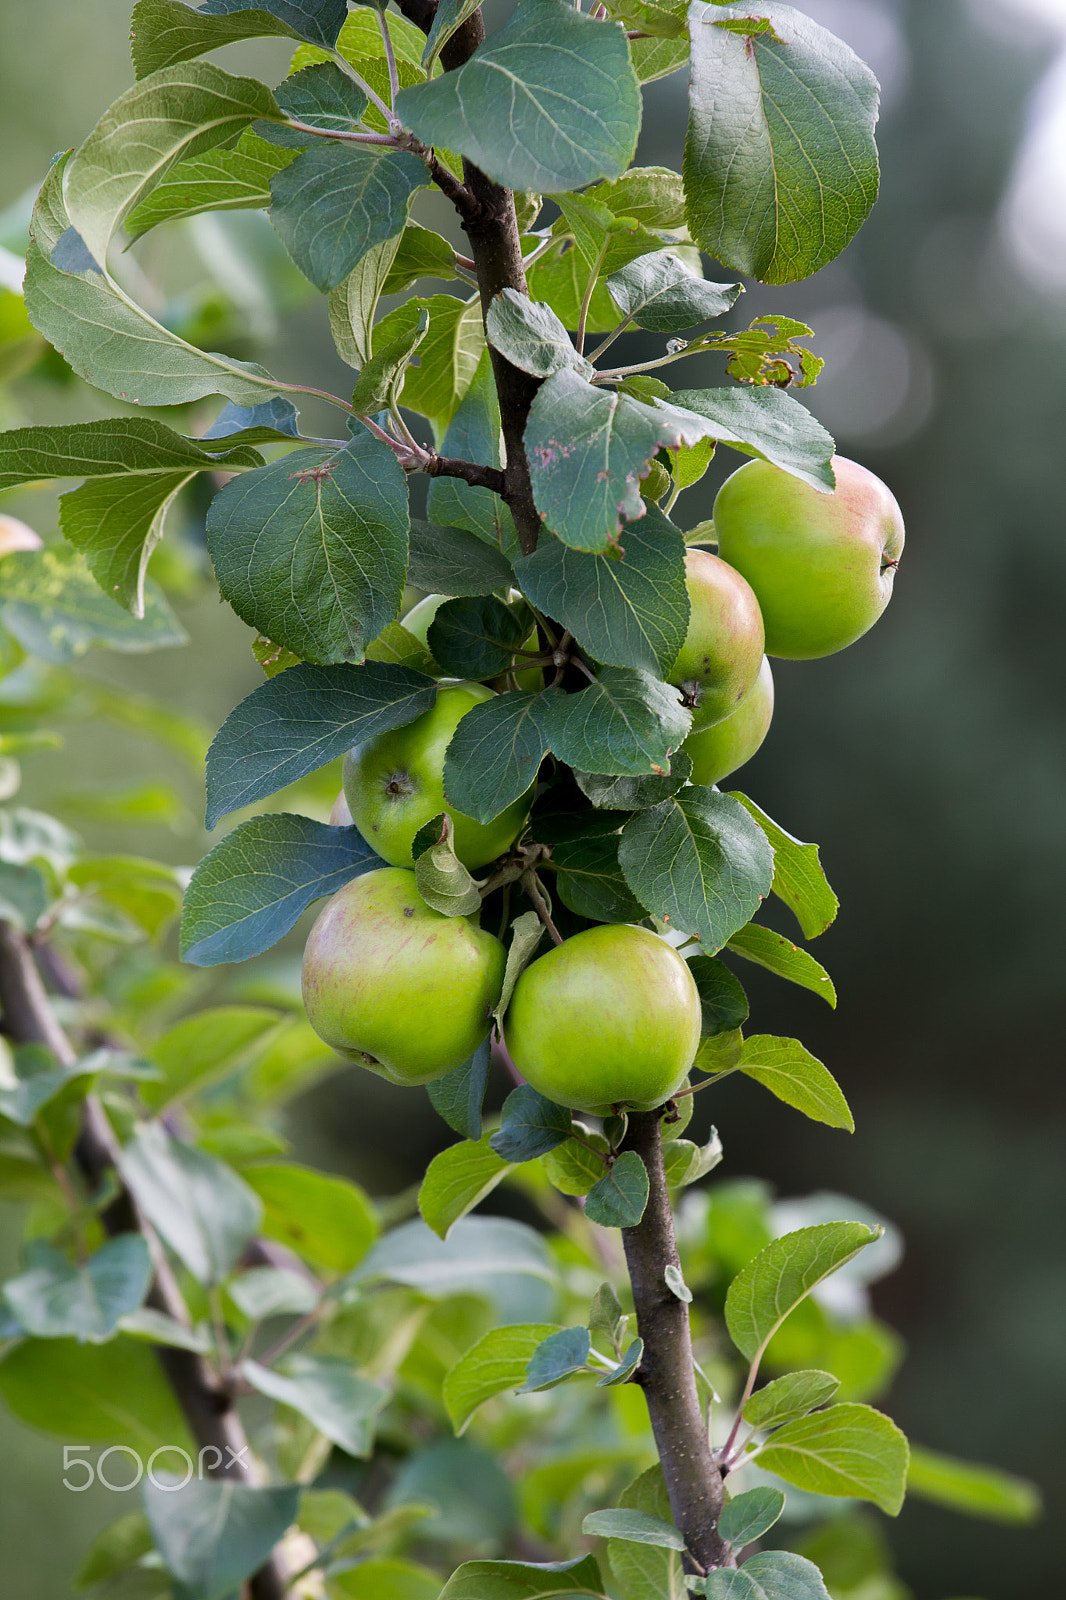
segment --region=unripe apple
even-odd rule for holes
[[[413,606],[402,619],[402,626],[428,649],[428,629],[434,618],[438,609],[449,597],[445,595],[432,593],[427,595]]]
[[[610,924],[585,929],[537,959],[521,974],[505,1018],[506,1043],[516,1067],[536,1090],[558,1104],[603,1116],[616,1106],[645,1111],[664,1103],[681,1084],[695,1056],[702,1031],[699,994],[687,965],[673,947],[648,930],[630,925]]]
[[[758,603],[747,579],[710,551],[692,548],[685,555],[686,584],[692,609],[684,644],[666,679],[681,690],[686,703],[693,708],[692,732],[709,726],[732,714],[752,689],[764,658],[764,629]]]
[[[23,521],[7,514],[0,514],[0,557],[20,551],[34,551],[43,548],[43,542],[37,533]]]
[[[443,790],[443,772],[447,747],[461,718],[476,705],[494,697],[494,691],[476,682],[442,683],[433,707],[404,727],[374,737],[351,750],[343,761],[343,787],[352,820],[364,837],[384,860],[395,866],[411,866],[413,841],[419,829],[443,810],[454,820],[453,846],[460,861],[470,869],[486,865],[507,850],[523,829],[532,794],[521,797],[488,824],[480,824],[447,804]]]
[[[733,714],[714,725],[688,736],[682,746],[693,762],[691,782],[709,787],[718,783],[750,759],[762,744],[770,725],[774,703],[774,686],[769,662],[765,657],[754,687]]]
[[[748,462],[729,477],[717,493],[713,516],[721,557],[745,576],[757,596],[765,627],[765,649],[770,656],[809,660],[835,653],[857,640],[877,621],[891,597],[895,572],[905,542],[901,509],[885,484],[864,467],[843,457],[833,457],[837,488],[829,496],[763,460]]]
[[[426,1084],[462,1064],[485,1039],[502,986],[506,955],[498,940],[465,917],[447,917],[428,907],[418,894],[414,871],[391,867],[374,870],[348,883],[330,899],[313,926],[304,952],[302,982],[304,1007],[314,1031],[335,1050],[398,1085]]]

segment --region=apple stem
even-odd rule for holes
[[[564,942],[551,917],[549,906],[538,877],[531,868],[522,877],[522,884],[542,923],[557,946]]]

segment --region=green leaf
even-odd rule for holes
[[[636,1226],[642,1218],[649,1196],[649,1181],[647,1171],[639,1155],[633,1151],[626,1151],[619,1155],[610,1169],[590,1190],[586,1199],[585,1211],[588,1218],[601,1226],[624,1228]]]
[[[514,365],[534,376],[546,378],[561,370],[571,369],[586,377],[592,376],[594,368],[575,348],[564,325],[548,305],[531,299],[510,288],[503,288],[491,301],[486,319],[486,330],[489,343]]]
[[[190,474],[196,471],[231,470],[262,465],[262,456],[245,446],[232,449],[220,442],[205,450],[201,442],[184,438],[156,420],[123,417],[94,422],[20,428],[0,433],[0,490],[49,478],[131,478]]]
[[[605,1280],[598,1288],[591,1304],[588,1325],[592,1338],[602,1335],[616,1354],[620,1353],[621,1345],[628,1322],[614,1286]]]
[[[211,1007],[184,1017],[165,1031],[152,1047],[152,1060],[161,1070],[162,1080],[142,1086],[142,1093],[150,1107],[154,1109],[206,1084],[245,1061],[252,1050],[277,1028],[279,1017],[276,1011],[261,1007],[231,1005]]]
[[[671,769],[669,774],[634,777],[617,777],[577,771],[574,775],[580,789],[597,809],[617,809],[621,811],[635,811],[655,806],[679,791],[687,783],[691,773],[691,760],[682,749],[671,755]]]
[[[513,581],[512,565],[501,552],[492,548],[474,533],[457,526],[439,526],[412,518],[411,528],[408,581],[427,592],[458,596],[469,594],[489,594],[508,587]],[[433,486],[442,480],[434,479]]]
[[[579,1597],[602,1597],[603,1587],[598,1565],[592,1556],[583,1556],[569,1561],[538,1564],[515,1561],[472,1561],[463,1563],[449,1578],[441,1592],[439,1600],[554,1600],[558,1596],[572,1593]]]
[[[242,1362],[241,1373],[256,1390],[297,1411],[350,1456],[365,1458],[372,1453],[376,1417],[389,1398],[387,1391],[361,1377],[349,1361],[339,1358],[302,1355],[287,1358],[283,1372],[274,1371],[250,1360]]]
[[[774,931],[754,923],[750,923],[733,934],[726,947],[733,953],[762,966],[776,975],[810,990],[835,1008],[836,992],[828,973],[809,953]],[[778,856],[775,849],[775,870]]]
[[[689,59],[690,47],[688,38],[651,37],[633,41],[631,50],[633,65],[639,81],[643,84],[669,75],[686,65]]]
[[[493,1013],[498,1025],[501,1025],[518,979],[525,968],[533,958],[542,940],[545,930],[536,911],[529,911],[516,918],[511,925],[511,940],[508,947],[504,978],[500,998]]]
[[[396,234],[368,250],[344,280],[328,294],[328,311],[331,333],[339,355],[351,367],[359,369],[372,357],[375,314],[402,237]]]
[[[352,394],[352,404],[357,412],[364,416],[390,407],[393,403],[409,363],[427,334],[429,325],[428,313],[423,312],[413,328],[381,346],[376,354],[367,361],[360,372]]]
[[[596,1379],[596,1387],[620,1386],[630,1381],[641,1364],[644,1349],[643,1340],[639,1338],[633,1340],[622,1355],[618,1366],[612,1371]]]
[[[791,1311],[822,1281],[882,1235],[881,1230],[856,1222],[832,1222],[798,1230],[776,1239],[759,1251],[730,1284],[725,1303],[725,1321],[733,1342],[745,1357],[754,1362]]]
[[[406,725],[433,706],[437,684],[425,674],[392,663],[369,661],[357,666],[346,664],[318,665],[302,662],[264,683],[231,712],[213,742],[207,757],[207,825],[212,828],[221,816],[269,796],[370,738]]]
[[[94,1539],[79,1569],[74,1587],[79,1590],[118,1576],[152,1550],[151,1532],[144,1512],[136,1511],[120,1517]]]
[[[541,1159],[541,1165],[549,1181],[562,1193],[575,1196],[585,1196],[603,1174],[610,1146],[601,1135],[578,1123],[577,1130],[581,1137],[569,1137],[549,1151]],[[590,1332],[595,1333],[596,1329],[590,1318]]]
[[[280,814],[255,817],[233,829],[198,865],[186,893],[182,923],[182,959],[192,965],[207,966],[246,959],[269,948],[287,933],[310,902],[333,893],[354,877],[384,865],[354,828],[335,828],[298,815]]]
[[[649,810],[636,813],[623,829],[618,861],[632,890],[649,910],[700,940],[709,952],[719,949],[750,918],[768,891],[772,874],[772,852],[763,835],[736,801],[713,790],[695,786]]]
[[[1037,1486],[1027,1480],[988,1466],[964,1461],[921,1447],[911,1446],[907,1479],[907,1492],[917,1497],[965,1514],[1008,1524],[1030,1524],[1040,1516],[1041,1494]]]
[[[583,771],[633,776],[668,773],[671,753],[680,745],[688,729],[691,714],[682,706],[678,691],[647,673],[625,668],[605,667],[596,680],[578,693],[546,699],[547,734],[551,750],[570,766]],[[630,886],[643,903],[643,896],[627,873]]]
[[[256,6],[245,0],[209,0],[205,8],[193,8],[184,0],[139,0],[133,11],[132,54],[138,77],[235,41],[271,34],[304,40],[327,50],[334,45],[345,19],[347,0],[263,0]]]
[[[515,650],[522,645],[526,627],[515,611],[495,596],[487,595],[448,600],[440,606],[429,627],[427,640],[431,653],[446,674],[456,678],[487,679],[502,673],[511,665]]]
[[[835,447],[832,437],[800,402],[781,389],[770,386],[677,390],[669,404],[704,420],[708,437],[726,444],[745,455],[767,460],[824,493],[836,487],[831,462]]]
[[[759,1486],[730,1499],[723,1509],[718,1526],[719,1535],[728,1543],[739,1549],[765,1534],[777,1521],[785,1507],[785,1497],[782,1492],[769,1486]]]
[[[367,96],[351,77],[332,61],[317,63],[294,71],[276,90],[277,105],[286,117],[326,133],[342,133],[350,131],[361,121],[369,103]],[[304,130],[264,123],[259,130],[264,139],[284,147],[303,148],[312,144],[313,136]]]
[[[229,1479],[199,1478],[177,1489],[172,1485],[147,1482],[142,1493],[155,1544],[169,1572],[182,1585],[189,1600],[225,1600],[254,1572],[265,1563],[297,1515],[299,1485],[257,1489]]]
[[[240,406],[231,401],[226,404],[201,438],[190,441],[217,457],[219,452],[232,446],[278,442],[299,438],[298,415],[293,402],[279,395],[250,406]]]
[[[505,187],[542,192],[574,190],[598,179],[619,177],[633,157],[640,120],[640,95],[622,30],[598,24],[558,0],[524,0],[503,28],[491,35],[460,69],[397,95],[396,110],[404,124],[427,143],[457,151]]]
[[[760,1466],[799,1488],[818,1494],[856,1497],[872,1501],[889,1515],[897,1515],[903,1503],[908,1469],[908,1448],[905,1436],[889,1418],[865,1404],[840,1403],[784,1425],[759,1452]]]
[[[370,249],[403,232],[413,193],[429,181],[426,165],[409,151],[339,142],[322,142],[304,152],[273,177],[271,218],[277,231],[299,269],[323,292],[337,288]]]
[[[810,276],[840,253],[864,221],[877,196],[878,170],[873,131],[877,116],[878,86],[872,73],[847,45],[794,8],[774,3],[723,5],[695,2],[688,11],[691,40],[690,114],[684,165],[689,227],[700,246],[727,267],[766,282],[780,284]],[[750,21],[753,12],[770,23],[770,31],[731,32],[730,23]]]
[[[668,168],[658,166],[632,167],[615,180],[598,184],[585,192],[584,199],[606,206],[614,215],[633,219],[650,229],[679,229],[685,227],[685,200],[681,175]],[[683,23],[680,32],[685,32]]]
[[[518,1393],[530,1393],[554,1387],[569,1377],[586,1371],[590,1345],[590,1336],[587,1327],[575,1326],[560,1329],[552,1333],[537,1347],[528,1363],[525,1381]]]
[[[455,1224],[446,1241],[442,1241],[420,1220],[407,1223],[383,1236],[352,1276],[353,1284],[382,1279],[407,1285],[435,1298],[466,1292],[487,1294],[491,1299],[505,1278],[531,1277],[552,1285],[556,1272],[547,1246],[541,1235],[524,1224],[501,1218],[465,1217]]]
[[[31,933],[43,915],[51,899],[49,887],[42,873],[33,865],[2,862],[0,866],[0,917],[11,922],[24,933]],[[3,1095],[0,1091],[0,1108],[3,1104]]]
[[[748,797],[734,790],[733,795],[759,823],[773,848],[775,865],[772,891],[794,912],[805,939],[815,938],[833,922],[840,902],[827,881],[819,859],[819,847],[796,839],[777,824]]]
[[[135,1311],[142,1303],[152,1275],[152,1265],[145,1239],[140,1234],[124,1234],[107,1241],[83,1263],[70,1264],[62,1253],[44,1246],[48,1259],[37,1258],[35,1267],[3,1285],[2,1295],[21,1327],[31,1336],[51,1339],[72,1336],[80,1342],[100,1343],[112,1338],[122,1317]]]
[[[482,348],[467,388],[448,423],[439,446],[441,454],[500,468],[501,421],[489,349]],[[503,501],[488,488],[471,486],[456,478],[441,476],[431,478],[427,498],[427,512],[436,524],[465,529],[509,559],[519,552],[513,521]],[[429,592],[457,593],[456,589],[434,583]]]
[[[683,1574],[680,1553],[660,1546],[635,1544],[627,1540],[612,1540],[608,1545],[608,1554],[611,1568],[626,1600],[687,1600],[688,1593]],[[661,1466],[657,1463],[626,1487],[619,1497],[619,1507],[655,1517],[667,1524],[672,1523],[673,1516]]]
[[[589,554],[542,535],[536,552],[515,562],[514,572],[527,598],[544,613],[560,621],[597,662],[643,670],[659,677],[669,672],[683,644],[691,613],[684,568],[685,543],[682,533],[654,506],[648,506],[641,520],[626,524],[623,555]]]
[[[481,1135],[481,1112],[486,1086],[492,1044],[488,1037],[469,1060],[449,1073],[427,1085],[427,1093],[434,1108],[449,1127],[467,1139],[478,1140]]]
[[[445,797],[458,811],[486,824],[528,791],[550,746],[547,727],[553,706],[561,696],[558,690],[537,694],[520,691],[504,693],[471,708],[461,719],[446,753],[443,781]]]
[[[132,616],[101,591],[84,558],[73,550],[54,547],[10,554],[4,558],[4,589],[0,599],[0,623],[30,654],[57,665],[70,665],[96,647],[132,654],[187,644],[189,639],[157,585],[145,582],[143,617]]]
[[[225,1280],[262,1221],[262,1207],[257,1196],[230,1167],[194,1147],[173,1139],[159,1122],[143,1123],[119,1157],[121,1174],[143,1213],[201,1284],[218,1284]]]
[[[363,658],[366,646],[398,614],[406,570],[408,525],[406,478],[390,448],[361,427],[347,447],[298,450],[227,484],[212,503],[207,520],[207,541],[221,592],[244,621],[305,660],[324,663]]]
[[[724,964],[715,958],[697,954],[689,959],[689,968],[700,995],[702,1015],[702,1032],[704,1037],[711,1037],[740,1028],[747,1019],[749,1012],[747,997],[740,983]]]
[[[455,1433],[462,1434],[478,1409],[489,1400],[508,1390],[518,1390],[524,1381],[528,1365],[535,1351],[556,1329],[552,1324],[517,1324],[492,1329],[481,1338],[450,1368],[443,1380],[442,1398]]]
[[[618,1508],[591,1512],[582,1521],[582,1532],[588,1536],[618,1539],[680,1551],[685,1549],[685,1538],[670,1522],[643,1512]]]
[[[396,337],[427,311],[430,319],[429,330],[420,350],[420,365],[408,367],[401,395],[402,405],[429,419],[436,439],[441,440],[473,382],[486,347],[479,297],[463,300],[451,295],[441,294],[409,300],[384,317],[375,329],[375,343]],[[429,513],[437,521],[458,521],[454,516],[442,515],[435,501],[429,503]]]
[[[367,647],[367,661],[385,662],[428,673],[432,670],[432,659],[424,645],[399,622],[392,622]]]
[[[476,1142],[468,1140],[439,1152],[430,1163],[419,1190],[418,1203],[421,1216],[440,1238],[446,1239],[452,1226],[491,1193],[511,1169],[510,1163],[500,1157],[492,1147],[487,1134]]]
[[[304,1316],[316,1308],[321,1298],[317,1285],[303,1274],[283,1268],[259,1267],[243,1272],[226,1285],[226,1291],[233,1304],[253,1323],[278,1315]]]
[[[294,158],[290,150],[272,145],[249,129],[233,149],[213,149],[191,159],[180,161],[125,217],[125,230],[133,240],[161,224],[208,212],[239,209],[267,209],[271,202],[270,180]]]
[[[818,1568],[804,1557],[791,1552],[775,1550],[759,1552],[736,1570],[725,1569],[711,1573],[705,1581],[705,1592],[709,1600],[830,1600]]]
[[[688,1186],[698,1181],[719,1165],[724,1156],[722,1143],[716,1129],[712,1127],[709,1139],[701,1147],[686,1139],[674,1138],[664,1144],[664,1165],[667,1184],[671,1188]]]
[[[335,1600],[377,1600],[386,1595],[392,1600],[438,1600],[440,1589],[440,1576],[430,1569],[406,1560],[389,1557],[371,1557],[330,1577],[330,1591]]]
[[[154,320],[113,281],[89,264],[67,272],[52,262],[52,253],[70,226],[62,195],[64,160],[54,162],[39,194],[33,217],[24,288],[27,309],[34,325],[66,360],[78,375],[116,397],[138,405],[179,405],[218,393],[241,405],[253,405],[278,391],[280,385],[262,367],[196,348]]]
[[[589,270],[581,253],[565,235],[528,269],[527,284],[532,301],[546,303],[568,329],[576,329],[579,325],[582,303],[587,289]],[[601,280],[594,289],[586,317],[586,333],[605,333],[614,329],[618,322],[618,312]]]
[[[0,1364],[0,1394],[13,1414],[31,1427],[71,1440],[108,1444],[128,1444],[146,1456],[160,1445],[196,1448],[189,1437],[187,1425],[154,1352],[138,1340],[120,1336],[100,1345],[80,1345],[73,1340],[28,1340],[7,1354]]]
[[[441,235],[416,224],[408,224],[401,236],[382,290],[383,294],[399,294],[424,277],[450,279],[455,277],[456,255],[453,246]]]
[[[478,0],[439,0],[434,12],[432,24],[428,33],[422,59],[422,63],[428,73],[447,41],[470,15],[477,9]]]
[[[290,1247],[297,1254],[329,1272],[350,1272],[366,1255],[380,1232],[375,1208],[364,1190],[350,1180],[291,1163],[258,1164],[245,1169],[242,1177],[263,1204],[263,1231]]]
[[[481,898],[477,883],[455,854],[453,842],[454,825],[450,816],[443,812],[418,830],[412,845],[412,852],[415,858],[415,875],[418,891],[424,901],[434,909],[447,916],[469,916],[480,910]]]
[[[840,1387],[840,1381],[830,1373],[817,1370],[805,1370],[791,1373],[772,1381],[754,1393],[748,1400],[743,1409],[744,1420],[756,1428],[762,1430],[776,1427],[783,1423],[804,1415],[829,1401]]]
[[[173,64],[142,79],[113,103],[69,162],[64,177],[64,198],[69,219],[97,264],[106,272],[108,247],[118,228],[139,202],[180,161],[233,141],[258,118],[276,119],[278,111],[272,91],[254,79],[234,77],[213,63],[197,61]]]
[[[854,1121],[846,1100],[831,1073],[797,1040],[767,1035],[754,1035],[745,1040],[738,1065],[741,1071],[771,1091],[776,1097],[812,1119],[850,1132],[854,1132]]]
[[[491,1147],[498,1157],[513,1163],[524,1162],[542,1156],[568,1138],[571,1132],[572,1116],[570,1110],[554,1103],[527,1084],[523,1084],[511,1091],[504,1104],[500,1127],[491,1137]]]
[[[668,1263],[664,1270],[663,1277],[668,1289],[677,1299],[686,1304],[691,1303],[693,1298],[692,1292],[685,1283],[680,1269],[672,1263]]]
[[[694,272],[672,251],[664,250],[641,256],[607,277],[607,287],[619,309],[638,327],[656,332],[675,333],[724,314],[735,302],[744,289],[740,284],[726,285],[708,282]]]
[[[555,888],[562,902],[578,915],[600,922],[640,922],[646,914],[644,908],[631,892],[622,874],[618,861],[619,838],[611,836],[563,842],[553,846],[552,865],[555,869]]]

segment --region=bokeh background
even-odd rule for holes
[[[877,1310],[901,1331],[910,1350],[887,1407],[924,1444],[1010,1468],[1042,1483],[1049,1514],[1036,1529],[1006,1530],[912,1503],[890,1531],[900,1573],[919,1600],[1009,1600],[1061,1592],[1066,1404],[1066,1200],[1062,906],[1066,796],[1062,647],[1066,578],[1063,423],[1066,419],[1066,0],[809,0],[801,7],[842,35],[873,65],[883,84],[881,204],[846,254],[804,285],[746,295],[744,318],[776,308],[810,321],[827,372],[805,399],[850,453],[889,481],[905,512],[909,539],[892,606],[875,632],[845,654],[822,662],[777,664],[778,708],[768,742],[737,781],[799,836],[816,839],[844,909],[816,948],[842,995],[835,1016],[806,994],[745,971],[758,1030],[799,1035],[837,1074],[857,1114],[854,1138],[804,1123],[742,1079],[702,1098],[696,1116],[721,1128],[729,1173],[767,1176],[783,1197],[827,1189],[861,1197],[901,1225],[908,1244],[902,1266],[876,1289]],[[127,0],[9,0],[0,12],[0,243],[17,252],[33,192],[53,154],[83,138],[103,106],[129,83]],[[67,813],[95,843],[191,864],[205,851],[201,793],[186,767],[128,730],[68,726],[64,751],[27,758],[22,801]],[[201,219],[153,262],[208,328],[223,293],[238,304],[241,333],[280,375],[329,386],[347,381],[328,341],[324,309],[285,263],[262,218]],[[425,1102],[350,1069],[327,1079],[294,1106],[290,1131],[298,1156],[353,1175],[379,1195],[404,1189],[448,1136]],[[117,1510],[62,1491],[59,1447],[0,1417],[0,1542],[5,1600],[63,1596],[88,1533]],[[260,681],[247,630],[195,580],[200,509],[184,506],[184,555],[171,569],[191,647],[144,658],[92,656],[85,669],[103,682],[136,686],[211,728]],[[677,164],[684,125],[684,80],[678,76],[651,87],[640,159]],[[113,402],[24,382],[5,399],[1,425],[115,411]],[[114,822],[116,793],[160,784],[158,823],[124,831]],[[275,40],[232,50],[226,64],[279,80],[286,56]],[[732,456],[678,503],[684,527],[705,517]],[[55,524],[50,493],[5,503],[46,532]],[[299,945],[292,939],[273,968],[291,978]],[[685,383],[722,381],[710,363]]]

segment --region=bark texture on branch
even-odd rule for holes
[[[676,1526],[685,1536],[687,1548],[705,1570],[733,1564],[729,1550],[716,1531],[724,1500],[723,1479],[713,1457],[696,1387],[687,1305],[673,1294],[665,1280],[667,1266],[681,1270],[663,1164],[659,1111],[630,1114],[622,1149],[636,1151],[648,1171],[650,1193],[644,1216],[636,1227],[621,1230],[640,1336],[645,1344],[638,1379],[643,1388]]]
[[[247,1437],[234,1405],[208,1360],[192,1352],[158,1345],[155,1352],[199,1448],[217,1450],[217,1465],[204,1464],[210,1476],[229,1477],[253,1486],[257,1479]],[[14,1044],[41,1044],[50,1050],[60,1064],[68,1067],[78,1056],[54,1014],[29,943],[11,923],[0,920],[0,1010],[5,1034]],[[145,1303],[186,1326],[190,1321],[180,1290],[153,1232],[144,1226],[130,1195],[124,1189],[102,1214],[102,1221],[110,1236],[137,1230],[145,1234],[152,1252],[155,1275]],[[74,1154],[88,1187],[96,1190],[108,1169],[117,1170],[118,1147],[103,1108],[92,1095],[84,1103],[82,1126]],[[280,1564],[272,1559],[248,1581],[252,1600],[283,1600],[288,1587]]]

